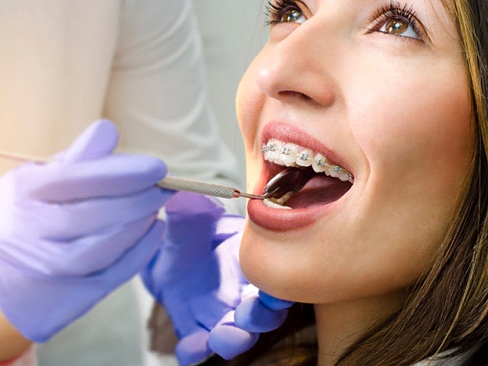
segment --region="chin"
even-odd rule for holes
[[[293,249],[289,251],[283,248],[290,248],[285,244],[280,242],[279,237],[275,239],[271,239],[259,233],[260,229],[253,228],[248,224],[245,230],[241,244],[240,251],[240,262],[243,273],[247,280],[261,290],[275,297],[286,300],[302,302],[310,302],[317,299],[311,299],[310,296],[314,291],[306,285],[317,281],[308,281],[304,275],[310,268],[310,264],[306,264],[306,259],[302,255],[303,261],[296,261],[296,253]],[[315,291],[318,286],[314,285]]]

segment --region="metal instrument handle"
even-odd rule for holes
[[[188,191],[196,193],[229,199],[236,198],[240,196],[239,191],[232,187],[186,179],[168,176],[162,180],[158,182],[158,186],[162,188],[178,191]]]
[[[169,176],[168,176],[156,184],[161,188],[179,191],[188,191],[201,194],[228,199],[242,197],[254,199],[263,199],[268,196],[262,196],[241,192],[237,189],[232,187],[216,184]],[[6,158],[11,160],[15,160],[23,162],[29,161],[43,164],[53,162],[54,159],[15,153],[3,151],[0,151],[0,158]]]

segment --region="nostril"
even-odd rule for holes
[[[278,94],[281,99],[290,101],[294,99],[295,100],[304,102],[307,104],[313,105],[317,105],[324,104],[319,102],[319,101],[304,93],[295,91],[280,91]]]
[[[294,91],[290,91],[286,90],[284,91],[280,91],[278,94],[283,97],[298,98],[308,101],[312,101],[312,98],[300,92]]]

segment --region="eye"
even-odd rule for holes
[[[289,10],[284,12],[282,16],[280,21],[283,22],[288,22],[301,24],[305,22],[305,18],[301,12],[296,10]]]
[[[403,19],[398,18],[394,18],[387,21],[379,30],[380,32],[403,36],[413,38],[419,38],[419,36],[412,26],[408,22]]]
[[[268,21],[266,22],[270,25],[273,25],[281,23],[286,23],[303,24],[307,19],[302,10],[301,6],[305,6],[300,1],[290,0],[269,0],[267,7],[267,15]]]
[[[373,25],[370,29],[370,32],[377,32],[414,39],[421,41],[423,41],[426,33],[420,22],[418,21],[412,8],[408,8],[407,6],[402,6],[398,3],[392,3],[387,7],[382,7],[375,15],[372,21]]]

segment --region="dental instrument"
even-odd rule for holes
[[[263,200],[267,198],[277,197],[281,197],[291,191],[296,193],[312,177],[308,175],[298,174],[299,170],[291,168],[287,168],[276,175],[270,180],[266,186],[262,195],[258,195],[242,192],[236,188],[228,186],[198,181],[171,176],[167,176],[157,184],[161,188],[179,191],[188,191],[221,198],[229,199],[242,197],[252,199],[258,199]],[[22,154],[0,151],[0,157],[23,162],[31,162],[44,164],[55,161],[53,159],[43,158]],[[294,176],[293,184],[284,184],[283,181],[289,181],[290,176]]]

